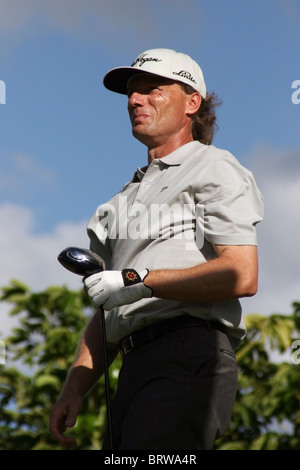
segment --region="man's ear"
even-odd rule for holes
[[[202,100],[201,96],[198,92],[194,92],[194,93],[188,95],[188,98],[186,108],[186,112],[188,115],[192,115],[196,113],[200,107],[201,105],[201,100]]]

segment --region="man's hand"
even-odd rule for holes
[[[115,307],[133,303],[143,298],[149,298],[153,296],[152,289],[146,286],[143,281],[144,281],[149,272],[148,269],[137,271],[133,269],[124,269],[121,271],[103,271],[92,275],[84,279],[85,290],[95,307],[97,308],[102,305],[105,310],[110,310]]]
[[[69,397],[67,393],[62,393],[61,397],[59,398],[57,402],[51,410],[49,428],[50,433],[54,439],[58,441],[65,449],[70,449],[76,447],[77,443],[75,437],[71,436],[65,436],[65,432],[69,427],[73,427],[76,423],[76,419],[81,410],[82,406],[82,399],[79,395],[77,396],[73,395]]]

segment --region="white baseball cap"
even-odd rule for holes
[[[127,83],[129,78],[139,73],[148,73],[184,83],[193,87],[204,98],[206,98],[206,87],[202,71],[199,65],[189,56],[183,53],[174,50],[162,48],[148,50],[142,53],[136,58],[131,66],[124,66],[111,69],[104,77],[103,82],[105,87],[112,91],[123,94],[127,94]]]

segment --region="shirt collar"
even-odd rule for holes
[[[201,144],[199,141],[192,141],[184,145],[172,152],[166,156],[161,158],[160,161],[170,166],[180,165],[193,153],[198,149]]]
[[[164,164],[170,166],[177,166],[181,165],[184,161],[202,145],[199,141],[196,140],[185,144],[169,154],[159,159],[158,160]],[[141,181],[146,171],[147,167],[141,168],[137,168],[134,176],[133,181]]]

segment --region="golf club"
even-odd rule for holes
[[[68,247],[59,254],[57,258],[58,260],[65,268],[74,273],[85,277],[103,271],[105,268],[105,262],[100,256],[90,250],[74,247]],[[106,334],[104,310],[102,305],[100,309],[101,315],[101,325],[103,348],[104,369],[107,413],[107,426],[109,435],[110,449],[113,450],[112,441],[112,427],[111,414],[110,395],[109,372],[107,355]]]

